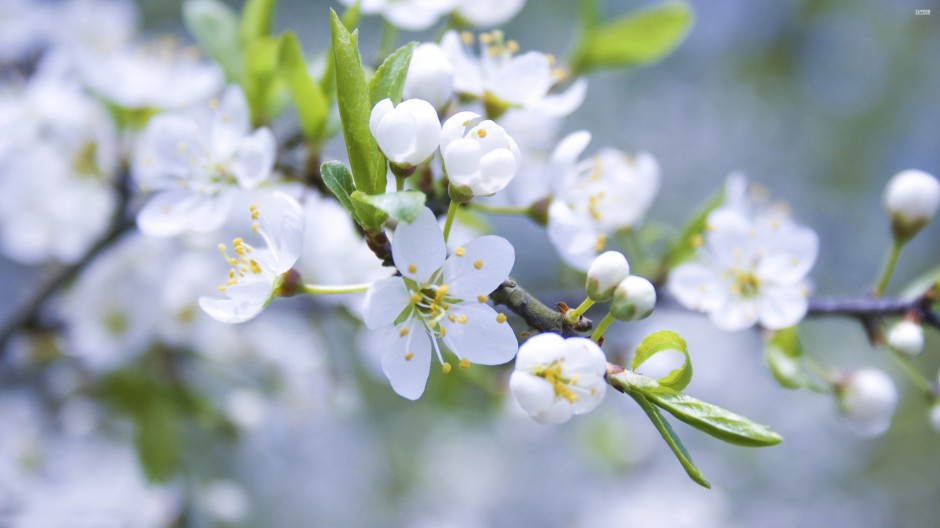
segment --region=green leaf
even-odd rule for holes
[[[668,350],[676,350],[684,355],[684,361],[682,365],[657,381],[660,385],[669,387],[678,391],[683,390],[691,381],[693,373],[692,366],[686,343],[682,337],[672,331],[662,330],[649,335],[641,342],[637,349],[631,365],[631,370],[635,371],[646,361],[657,353]]]
[[[299,41],[293,32],[287,32],[281,37],[279,59],[281,73],[296,108],[302,131],[307,140],[318,142],[323,139],[323,135],[329,112],[329,105],[325,95],[318,84],[310,76]]]
[[[658,5],[638,10],[609,22],[590,28],[582,33],[581,40],[571,62],[573,71],[579,74],[602,68],[618,68],[633,67],[658,61],[670,53],[683,39],[690,29],[693,18],[691,7],[685,1],[668,1]]]
[[[706,488],[711,488],[710,484],[705,478],[701,471],[695,466],[688,452],[675,432],[656,407],[651,404],[641,392],[629,390],[627,392],[639,405],[647,415],[660,434],[672,451],[690,478],[700,485]]]
[[[397,105],[401,100],[402,92],[412,55],[417,43],[412,42],[400,48],[386,59],[369,82],[369,88],[371,107],[381,100],[387,98],[391,99],[392,103]]]
[[[426,197],[424,193],[414,190],[400,191],[374,195],[367,195],[355,190],[351,199],[368,204],[382,211],[397,220],[410,224],[418,217],[424,208]]]
[[[324,66],[324,71],[319,83],[323,92],[331,99],[335,93],[335,64],[332,58],[333,56],[332,47],[330,44],[325,52],[326,60]],[[356,3],[346,9],[341,17],[341,21],[344,27],[351,31],[356,27],[361,17],[361,2],[357,1]]]
[[[790,389],[797,389],[803,386],[806,381],[799,364],[799,359],[803,353],[802,345],[799,338],[797,326],[776,331],[770,336],[765,346],[765,358],[773,376],[782,387]]]
[[[273,16],[276,0],[247,0],[242,11],[242,17],[239,30],[239,36],[243,44],[247,44],[253,40],[266,37],[270,35],[273,21]]]
[[[724,186],[722,189],[709,198],[693,215],[688,221],[672,245],[664,261],[664,266],[666,271],[670,270],[677,265],[691,258],[702,243],[702,233],[706,230],[707,219],[711,212],[719,207],[724,203],[725,197]]]
[[[665,410],[680,420],[716,438],[735,445],[754,447],[775,445],[782,441],[782,437],[765,426],[756,423],[744,417],[712,404],[704,402],[667,387],[662,386],[655,388],[641,390],[649,401]]]
[[[321,175],[325,184],[347,211],[355,217],[355,209],[354,209],[351,196],[356,189],[351,174],[345,165],[339,161],[334,160],[325,162],[321,166]]]
[[[280,61],[281,37],[265,37],[255,39],[245,45],[245,76],[243,82],[243,87],[252,117],[252,123],[258,126],[268,123],[281,112],[289,100],[286,88],[286,84],[280,73]]]
[[[369,119],[371,111],[369,92],[361,62],[356,32],[350,33],[341,22],[335,11],[331,10],[331,28],[333,55],[334,55],[338,106],[352,174],[356,189],[366,194],[379,194],[384,192],[386,183],[386,161],[379,149],[369,129]],[[381,222],[375,223],[376,218],[364,219],[364,227],[378,229]]]
[[[239,24],[238,15],[230,7],[218,0],[187,0],[183,7],[184,22],[188,30],[213,60],[217,62],[223,70],[227,82],[232,83],[240,82],[243,74],[244,62],[242,45],[239,36]]]
[[[137,427],[134,440],[142,467],[149,480],[156,482],[166,482],[174,475],[179,465],[182,444],[181,437],[179,412],[171,400],[165,398],[151,397],[139,412],[136,423]]]

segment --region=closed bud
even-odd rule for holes
[[[393,164],[405,169],[418,165],[430,159],[439,146],[441,127],[437,112],[431,104],[421,99],[410,99],[402,102],[395,107],[390,99],[383,99],[376,104],[370,115],[369,128],[383,154]]]
[[[905,242],[914,236],[934,217],[940,204],[940,184],[935,177],[925,172],[917,170],[905,170],[894,176],[889,182],[885,190],[884,200],[891,219],[893,233],[898,240]]]
[[[839,409],[849,426],[861,436],[877,436],[883,434],[890,426],[891,419],[898,401],[898,395],[894,384],[890,377],[880,370],[872,368],[864,368],[851,373],[835,385]]]
[[[501,190],[508,185],[515,175],[521,163],[521,153],[516,143],[501,126],[490,120],[483,120],[481,116],[472,112],[459,112],[445,122],[441,132],[440,147],[446,172],[452,185],[467,189],[475,196],[489,196]]]
[[[890,347],[896,351],[910,357],[918,356],[923,350],[924,344],[924,333],[921,325],[912,321],[904,320],[899,322],[889,331],[887,339]]]
[[[589,297],[593,300],[599,302],[609,301],[613,296],[615,288],[630,275],[629,263],[622,253],[615,251],[608,251],[595,258],[588,270],[585,288]]]
[[[931,428],[936,432],[940,432],[940,401],[935,401],[931,407],[929,414],[929,419]]]
[[[454,93],[454,69],[441,47],[435,43],[423,43],[415,48],[409,67],[403,89],[403,99],[421,99],[427,101],[436,109],[441,110],[449,103]]]
[[[610,307],[610,313],[617,319],[623,321],[633,321],[643,319],[649,316],[654,310],[657,298],[656,290],[652,283],[643,277],[635,276],[629,276],[618,284],[614,291]]]

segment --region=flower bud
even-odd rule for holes
[[[898,395],[894,384],[890,377],[880,370],[872,368],[864,368],[851,373],[842,381],[836,384],[836,393],[840,412],[844,417],[849,426],[858,434],[864,436],[877,436],[883,434],[890,426],[891,418],[898,401]]]
[[[906,170],[897,174],[891,179],[886,187],[884,198],[885,205],[891,217],[892,229],[896,238],[902,242],[909,240],[934,217],[940,204],[940,184],[935,177],[925,172],[917,170]]]
[[[595,258],[588,270],[585,288],[589,297],[593,300],[599,302],[605,302],[611,299],[616,287],[630,275],[629,263],[622,253],[615,251],[608,251]]]
[[[924,333],[921,325],[912,321],[904,320],[897,323],[889,332],[887,338],[888,343],[891,348],[907,356],[912,357],[919,355],[923,351],[924,343]]]
[[[931,428],[935,431],[940,432],[940,400],[933,403],[929,412],[929,419]]]
[[[381,151],[390,162],[402,168],[410,168],[420,164],[431,158],[439,145],[441,128],[437,112],[431,104],[421,99],[411,99],[401,102],[398,106],[394,106],[390,99],[383,99],[376,104],[371,113],[369,127]]]
[[[633,321],[643,319],[649,316],[654,310],[657,298],[656,290],[652,283],[643,277],[635,276],[629,276],[618,284],[614,291],[610,307],[610,312],[616,319],[624,321]]]
[[[413,53],[404,85],[402,94],[404,99],[421,99],[427,101],[438,110],[443,109],[451,99],[454,93],[454,69],[441,47],[435,43],[423,43],[416,47]]]
[[[471,112],[458,112],[443,124],[440,140],[440,146],[446,172],[451,184],[479,196],[489,196],[503,189],[514,177],[521,163],[521,154],[516,143],[501,126],[490,120],[483,120],[478,114]]]

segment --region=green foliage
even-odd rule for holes
[[[306,62],[298,38],[291,32],[287,32],[281,37],[279,57],[280,71],[297,111],[299,120],[303,134],[310,141],[318,143],[324,139],[325,127],[329,113],[329,104],[325,95],[320,87],[309,74]]]
[[[790,389],[797,389],[803,386],[806,381],[799,364],[799,360],[802,356],[803,350],[798,334],[798,330],[795,326],[774,332],[765,345],[765,358],[773,376],[782,387]]]
[[[418,43],[412,42],[402,47],[386,58],[369,82],[370,105],[373,106],[382,99],[389,98],[395,105],[401,101],[403,87],[413,53]]]
[[[721,190],[709,198],[693,215],[687,222],[680,233],[674,241],[663,263],[664,271],[670,270],[677,265],[691,258],[702,242],[702,234],[706,227],[708,217],[711,212],[722,205],[725,198],[724,191]]]
[[[692,9],[686,2],[673,0],[635,11],[627,15],[602,24],[594,0],[590,0],[583,11],[581,40],[571,61],[571,68],[577,75],[604,68],[627,68],[655,62],[665,57],[681,42],[690,29],[693,19]]]
[[[353,195],[357,192],[352,176],[347,167],[341,162],[335,160],[326,162],[321,165],[321,174],[325,184],[349,213],[353,220],[365,228],[368,222],[370,226],[377,221],[379,226],[387,216],[382,211],[377,209],[364,200],[360,199],[353,199]]]
[[[241,21],[239,29],[239,37],[244,44],[270,35],[273,21],[274,11],[276,0],[247,0],[243,8]]]
[[[335,63],[333,57],[332,47],[330,44],[325,53],[326,58],[324,66],[324,71],[319,83],[324,93],[331,98],[335,93]],[[340,18],[343,25],[347,30],[352,31],[357,25],[361,17],[361,2],[357,2],[346,9]]]
[[[231,83],[240,82],[243,76],[244,60],[242,46],[239,37],[239,21],[238,16],[230,7],[218,0],[188,0],[183,6],[183,14],[184,22],[188,30],[213,60],[219,64],[223,71],[227,82]]]
[[[366,194],[379,194],[385,191],[386,177],[386,161],[379,149],[369,129],[369,119],[371,111],[369,91],[364,72],[362,68],[356,32],[350,33],[342,23],[336,13],[331,10],[331,25],[332,45],[336,78],[337,100],[342,127],[354,183],[357,190]],[[370,218],[360,218],[362,225],[367,229],[378,229],[383,219],[378,215]]]
[[[669,387],[677,391],[683,390],[691,381],[693,373],[692,366],[686,343],[679,335],[670,331],[664,330],[648,335],[641,343],[637,349],[630,368],[635,371],[646,361],[657,353],[668,350],[675,350],[683,354],[685,359],[682,365],[657,381],[662,386]]]
[[[353,192],[351,196],[354,201],[362,202],[377,208],[396,220],[410,224],[419,216],[424,207],[426,196],[423,192],[412,190],[400,191],[374,195],[363,194],[359,191]]]

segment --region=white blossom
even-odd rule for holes
[[[519,405],[537,421],[546,424],[558,424],[568,421],[572,416],[588,413],[598,406],[606,393],[605,375],[607,362],[605,356],[598,345],[589,339],[576,337],[566,339],[555,333],[544,333],[532,337],[519,348],[514,371],[510,379],[510,388]]]
[[[441,231],[432,212],[426,208],[412,224],[399,223],[392,242],[393,259],[402,276],[378,281],[367,291],[363,307],[363,320],[369,329],[386,329],[381,366],[396,393],[411,400],[419,398],[424,391],[433,349],[446,372],[451,366],[443,359],[438,341],[442,342],[459,360],[462,368],[474,363],[489,365],[505,363],[516,354],[517,340],[505,317],[486,304],[489,294],[506,279],[514,263],[514,249],[505,239],[495,236],[480,237],[457,249],[446,259],[446,248]]]
[[[239,323],[247,321],[258,315],[277,294],[287,272],[293,267],[301,252],[304,225],[302,208],[292,197],[277,191],[274,195],[276,206],[262,213],[257,206],[251,206],[252,230],[263,238],[266,247],[256,248],[239,238],[232,240],[234,256],[229,256],[226,247],[220,244],[220,249],[231,267],[227,281],[219,288],[228,298],[200,297],[199,306],[213,318],[224,323]]]
[[[925,172],[917,170],[905,170],[892,177],[885,189],[884,198],[885,206],[891,216],[892,226],[896,234],[904,238],[910,238],[934,217],[940,204],[940,184],[935,177]]]
[[[937,432],[940,432],[940,402],[934,402],[931,406],[929,413],[929,423],[932,429]]]
[[[402,95],[404,99],[421,99],[430,103],[435,109],[440,110],[444,109],[454,96],[454,68],[440,46],[432,42],[419,44],[414,50],[404,84]]]
[[[462,19],[477,27],[491,27],[503,25],[515,16],[525,6],[525,0],[462,0],[456,10],[456,14]]]
[[[378,14],[384,17],[389,23],[401,29],[412,31],[419,31],[427,29],[434,25],[440,17],[453,9],[458,0],[363,0],[360,7],[364,14]],[[350,6],[355,4],[355,0],[340,0],[345,5]]]
[[[836,385],[836,393],[840,411],[849,427],[862,436],[877,436],[883,434],[890,426],[891,419],[898,401],[897,389],[890,377],[882,371],[874,368],[864,368],[849,373],[845,379]]]
[[[619,320],[632,321],[643,319],[649,316],[654,310],[657,299],[656,289],[650,281],[642,277],[631,275],[619,283],[614,290],[610,306],[610,313]]]
[[[912,357],[919,355],[923,352],[924,344],[924,332],[921,325],[912,321],[906,320],[902,320],[893,326],[888,333],[887,340],[889,346],[895,350],[907,356]]]
[[[238,483],[227,480],[217,480],[209,483],[204,490],[204,502],[207,510],[213,518],[224,523],[231,523],[236,524],[244,521],[249,513],[249,501],[245,491]]]
[[[396,106],[387,98],[378,102],[371,111],[369,128],[383,154],[394,164],[404,168],[410,168],[427,161],[434,155],[441,141],[441,125],[435,108],[427,101],[420,99],[407,99]]]
[[[658,191],[660,182],[659,166],[653,155],[643,152],[633,157],[611,148],[605,148],[591,158],[577,162],[577,158],[586,146],[590,136],[578,135],[564,139],[553,155],[559,173],[553,200],[549,208],[548,234],[555,247],[566,263],[576,269],[585,270],[606,245],[608,237],[617,230],[635,226],[640,223]]]
[[[808,306],[809,285],[806,277],[814,264],[818,251],[818,238],[813,230],[796,224],[777,210],[746,216],[738,207],[724,207],[715,210],[708,217],[705,235],[696,260],[678,266],[670,273],[668,288],[683,306],[693,310],[707,312],[715,325],[727,330],[740,330],[758,323],[767,329],[782,329],[796,324],[805,316]]]
[[[490,120],[485,120],[478,114],[471,112],[459,112],[447,120],[442,127],[440,147],[446,172],[451,184],[459,188],[467,194],[486,196],[491,195],[503,189],[514,177],[521,163],[521,154],[515,141],[497,124]]]
[[[275,160],[276,148],[274,137],[269,128],[263,127],[252,132],[247,102],[240,88],[232,86],[225,91],[221,100],[183,112],[158,115],[149,122],[140,140],[134,157],[133,174],[141,189],[156,192],[138,214],[137,223],[142,232],[154,236],[173,236],[188,230],[210,232],[219,228],[226,219],[236,189],[249,190],[266,180],[270,174]]]
[[[587,272],[585,289],[589,297],[594,301],[603,302],[610,300],[617,286],[630,275],[630,267],[626,258],[622,253],[615,251],[606,251],[593,260]]]

